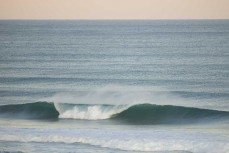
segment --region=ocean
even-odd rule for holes
[[[0,27],[0,153],[45,153],[49,152],[64,153],[139,153],[143,152],[162,153],[229,153],[229,20],[119,20],[87,20],[66,21],[30,20],[0,20]]]

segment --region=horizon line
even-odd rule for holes
[[[157,21],[168,20],[166,21],[172,20],[170,21],[179,20],[229,20],[229,18],[202,18],[204,19],[200,18],[196,18],[188,19],[183,18],[181,19],[0,19],[0,21],[14,21],[12,20],[17,21],[15,20],[22,21]]]

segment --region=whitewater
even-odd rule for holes
[[[198,20],[126,21],[0,21],[0,142],[0,152],[21,153],[44,153],[48,152],[65,153],[92,153],[96,152],[105,153],[143,153],[147,152],[158,153],[229,153],[229,51],[229,20]]]

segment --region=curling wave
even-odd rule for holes
[[[151,124],[174,123],[181,123],[193,121],[194,122],[203,119],[207,120],[218,119],[229,119],[229,112],[225,111],[221,111],[205,109],[185,107],[178,106],[164,105],[142,104],[138,104],[130,106],[128,105],[107,105],[75,104],[58,103],[38,102],[34,103],[20,104],[10,105],[6,105],[0,106],[0,116],[3,117],[24,118],[27,119],[52,119],[65,118],[87,120],[97,120],[108,119],[113,121],[117,121],[121,123],[134,124]]]

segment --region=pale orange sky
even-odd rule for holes
[[[0,19],[229,19],[229,0],[0,0]]]

